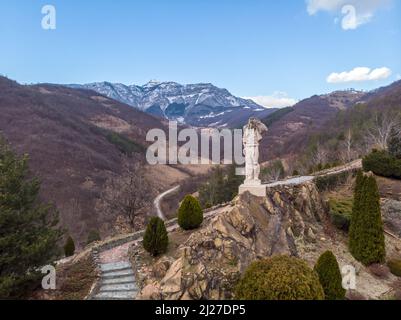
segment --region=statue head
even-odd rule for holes
[[[268,129],[265,124],[262,123],[259,119],[252,117],[251,117],[248,122],[248,123],[244,128],[244,130],[248,129],[252,129],[257,131],[258,133],[262,134],[268,131]]]

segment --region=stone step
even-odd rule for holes
[[[138,289],[135,283],[121,283],[117,284],[102,284],[99,291],[102,292],[124,291],[134,291]]]
[[[114,271],[103,272],[101,276],[104,279],[116,278],[121,277],[133,276],[134,274],[132,268],[128,268],[130,269],[126,269]]]
[[[111,284],[130,283],[135,283],[136,281],[135,277],[133,276],[119,276],[121,277],[109,278],[105,278],[102,282],[102,284],[106,284],[104,285]]]
[[[102,292],[97,294],[94,298],[94,300],[134,300],[137,294],[137,291],[133,290],[131,291],[118,291]]]
[[[101,264],[101,271],[104,272],[113,271],[122,270],[126,269],[131,268],[131,264],[128,262],[117,262],[113,263]]]

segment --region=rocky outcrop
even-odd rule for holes
[[[242,195],[235,200],[235,204],[213,218],[200,229],[191,234],[187,241],[178,248],[179,256],[172,260],[162,279],[157,279],[152,283],[145,286],[140,298],[147,299],[158,297],[165,299],[228,299],[232,297],[232,290],[241,274],[250,263],[256,259],[278,254],[286,254],[296,256],[302,256],[304,251],[315,242],[322,232],[322,222],[326,216],[325,206],[312,182],[299,186],[285,186],[269,189],[267,198],[256,198],[247,193]],[[156,269],[160,269],[160,265],[155,264]]]

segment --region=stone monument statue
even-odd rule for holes
[[[261,180],[259,178],[260,171],[259,158],[259,143],[262,138],[262,134],[268,131],[267,127],[259,120],[255,118],[250,118],[248,123],[243,129],[243,141],[245,157],[245,180],[244,184],[240,186],[239,194],[243,193],[247,191],[257,196],[266,196],[266,188],[261,184]]]

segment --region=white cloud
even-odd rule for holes
[[[401,80],[401,74],[397,74],[396,77],[397,82],[399,80]]]
[[[329,83],[337,83],[354,82],[369,81],[385,79],[389,77],[392,73],[390,69],[386,67],[378,68],[373,70],[369,68],[365,67],[357,67],[352,70],[347,72],[347,71],[339,73],[333,73],[328,76],[327,81]]]
[[[314,15],[321,11],[333,13],[338,15],[334,21],[338,23],[340,16],[341,18],[341,25],[344,30],[352,30],[358,28],[358,27],[371,21],[376,11],[380,8],[389,4],[390,0],[306,0],[308,15]]]
[[[249,99],[260,105],[265,107],[266,108],[280,108],[292,106],[298,102],[297,100],[289,97],[288,96],[285,92],[276,92],[272,94],[274,95],[266,96],[265,96],[244,97],[244,99]]]

